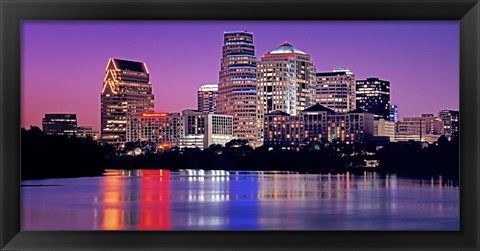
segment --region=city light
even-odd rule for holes
[[[143,112],[142,117],[164,117],[168,116],[168,113],[144,113]]]

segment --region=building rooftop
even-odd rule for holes
[[[336,68],[332,70],[334,71],[328,72],[317,72],[316,75],[319,76],[331,76],[348,75],[353,75],[353,72],[346,68]]]
[[[306,55],[306,53],[294,47],[290,44],[288,42],[284,42],[282,45],[268,52],[267,54],[278,54],[293,53],[302,54]]]
[[[291,115],[287,113],[279,110],[274,110],[276,111],[273,111],[267,114],[268,115],[274,115],[279,116],[277,115],[284,116],[289,116]]]
[[[316,76],[332,76],[347,75],[347,72],[337,72],[333,71],[335,72],[318,72],[317,71]]]
[[[218,84],[204,84],[206,85],[202,85],[199,89],[199,91],[218,91]]]
[[[133,71],[147,73],[148,75],[148,71],[144,62],[139,62],[126,60],[113,58],[114,63],[116,68],[120,70],[128,70]]]
[[[346,113],[366,113],[366,111],[362,109],[358,108],[354,110],[352,110]]]
[[[224,34],[229,34],[242,33],[247,34],[251,34],[253,33],[246,30],[241,30],[239,31],[225,31]]]
[[[314,105],[310,107],[309,107],[302,111],[303,112],[316,112],[323,111],[334,114],[335,112],[332,110],[318,103]]]

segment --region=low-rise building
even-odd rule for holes
[[[185,110],[180,113],[145,113],[140,116],[128,119],[127,128],[127,142],[143,141],[152,142],[164,146],[186,148],[197,148],[204,149],[213,144],[219,144],[223,145],[233,139],[233,121],[232,116],[215,114],[206,114],[197,110]]]
[[[78,126],[77,128],[77,132],[76,136],[79,137],[84,138],[89,137],[93,139],[94,140],[98,140],[99,138],[99,132],[98,130],[94,130],[92,126]]]
[[[416,141],[432,143],[436,142],[440,136],[444,134],[443,121],[438,117],[436,117],[432,114],[422,114],[422,117],[405,117],[402,121],[398,121],[396,124],[395,141]]]
[[[388,137],[389,141],[391,142],[395,142],[396,122],[391,120],[380,119],[374,121],[374,131],[373,135],[379,137]]]
[[[319,104],[317,104],[304,110],[297,116],[292,116],[285,112],[277,111],[270,113],[265,116],[264,131],[264,144],[268,146],[297,146],[324,139],[329,141],[338,140],[348,143],[367,140],[373,133],[374,128],[373,123],[374,119],[373,114],[367,113],[361,110],[356,110],[346,113],[335,113],[334,111]]]
[[[56,135],[75,136],[77,132],[77,119],[76,114],[46,114],[42,121],[42,128],[43,132],[49,135]]]

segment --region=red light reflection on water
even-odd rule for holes
[[[170,199],[170,171],[166,170],[139,170],[134,176],[139,176],[137,182],[132,183],[132,177],[125,177],[124,174],[118,175],[105,176],[102,184],[103,196],[102,221],[99,227],[104,230],[123,230],[127,229],[150,230],[165,230],[171,228],[170,221],[169,207]],[[128,184],[127,180],[131,181]]]
[[[138,229],[143,230],[163,230],[170,229],[170,217],[169,213],[170,193],[170,171],[166,170],[141,170],[142,174],[141,178],[140,199],[140,221]]]

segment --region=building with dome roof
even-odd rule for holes
[[[293,116],[297,115],[301,111],[315,104],[316,68],[310,55],[295,47],[287,42],[263,55],[257,63],[257,97],[258,101],[257,108],[257,125],[262,136],[263,134],[263,126],[265,115],[276,110],[284,112]]]

